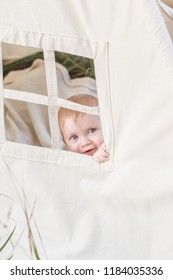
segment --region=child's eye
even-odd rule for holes
[[[96,128],[91,128],[90,130],[89,128],[88,134],[93,133],[96,131]]]
[[[78,136],[76,135],[72,135],[70,138],[70,140],[77,140],[78,138]]]

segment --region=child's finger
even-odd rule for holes
[[[106,151],[106,147],[105,143],[102,143],[100,147],[102,149],[105,151]]]

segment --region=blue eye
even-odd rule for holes
[[[91,128],[90,130],[89,128],[88,134],[93,133],[96,131],[96,128]]]
[[[77,140],[78,138],[78,136],[76,135],[72,135],[70,138],[70,140]]]

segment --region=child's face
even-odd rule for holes
[[[76,120],[71,119],[73,118],[68,118],[66,121],[62,130],[63,135],[65,143],[70,151],[74,152],[88,155],[92,156],[98,149],[103,142],[104,142],[102,132],[100,120],[100,118],[101,117],[82,113],[80,114],[79,114]]]

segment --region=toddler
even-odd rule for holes
[[[84,113],[61,107],[58,113],[58,121],[63,140],[69,151],[91,156],[98,162],[101,163],[105,162],[109,160],[109,154],[106,150],[106,147],[104,143],[101,125],[100,118],[99,116]],[[67,99],[68,100],[80,104],[93,107],[98,106],[98,100],[96,97],[86,94],[81,94],[75,95]]]

